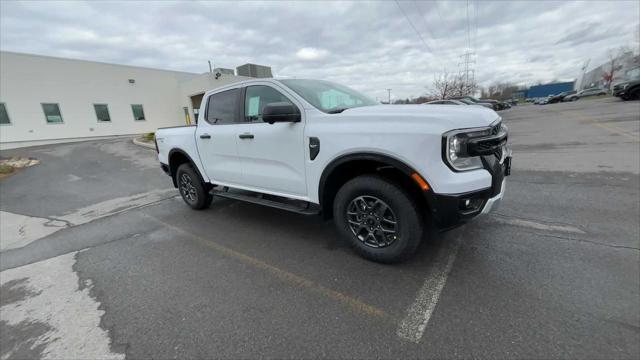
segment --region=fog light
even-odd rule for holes
[[[459,210],[463,212],[467,212],[474,211],[478,209],[479,209],[482,204],[483,200],[480,198],[469,198],[465,199],[461,199],[459,207]]]

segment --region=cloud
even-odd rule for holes
[[[566,34],[562,38],[555,42],[556,45],[565,44],[569,46],[575,46],[586,43],[593,43],[613,37],[619,36],[619,30],[609,27],[603,29],[603,26],[596,23],[587,23],[577,29]]]
[[[305,60],[320,60],[326,57],[329,53],[327,50],[323,49],[319,49],[311,47],[305,47],[303,48],[302,48],[296,52],[296,56],[298,59]]]
[[[541,2],[469,1],[469,3],[469,18],[466,4],[454,1],[314,2],[291,1],[261,2],[180,2],[162,1],[90,2],[36,2],[0,1],[0,49],[4,50],[161,68],[199,73],[207,71],[209,60],[219,67],[234,67],[248,62],[270,65],[275,76],[291,76],[332,80],[351,86],[375,98],[386,99],[386,89],[392,88],[392,98],[404,98],[424,94],[440,71],[458,72],[461,68],[461,55],[469,49],[476,55],[472,57],[476,80],[485,86],[497,81],[511,81],[528,84],[555,79],[574,79],[581,73],[580,66],[588,58],[595,67],[606,60],[606,49],[635,44],[634,34],[638,28],[640,5],[637,1]]]

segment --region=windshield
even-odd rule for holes
[[[379,103],[356,91],[345,86],[327,81],[317,80],[296,79],[280,80],[280,81],[299,95],[312,105],[322,111],[329,113],[337,113],[346,109],[363,106],[376,105]]]

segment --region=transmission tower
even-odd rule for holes
[[[460,77],[464,84],[466,88],[470,88],[471,86],[475,84],[475,73],[474,66],[476,62],[475,57],[477,53],[467,50],[464,54],[460,55],[461,61],[459,64],[460,72]]]

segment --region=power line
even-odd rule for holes
[[[405,17],[407,21],[416,33],[422,42],[425,46],[431,53],[433,52],[421,34],[415,26],[399,3],[398,0],[395,0],[395,2],[398,7],[401,11],[402,13]]]
[[[416,8],[416,9],[421,16],[420,16],[424,25],[424,26],[427,31],[431,36],[432,39],[435,39],[435,37],[433,33],[428,26],[426,19],[424,15],[424,14],[419,6],[417,1],[415,0],[413,0],[413,3]]]
[[[474,51],[476,51],[477,47],[478,27],[478,4],[479,4],[477,0],[475,0],[474,3],[474,23],[475,27],[474,34]]]
[[[438,16],[440,19],[443,24],[444,22],[444,20],[440,11],[440,8],[438,4],[438,1],[435,2],[435,7],[437,11]]]
[[[467,35],[468,45],[468,49],[471,49],[471,43],[470,26],[469,7],[469,0],[467,0],[466,3],[466,9],[467,27]]]
[[[418,13],[419,13],[425,28],[430,35],[430,38],[435,41],[436,38],[428,25],[428,23],[423,11],[416,0],[413,0],[413,3]],[[438,56],[437,58],[441,64],[441,65],[445,65],[445,64]],[[443,56],[448,58],[449,63],[452,63],[447,55]],[[438,48],[437,45],[436,48]]]

